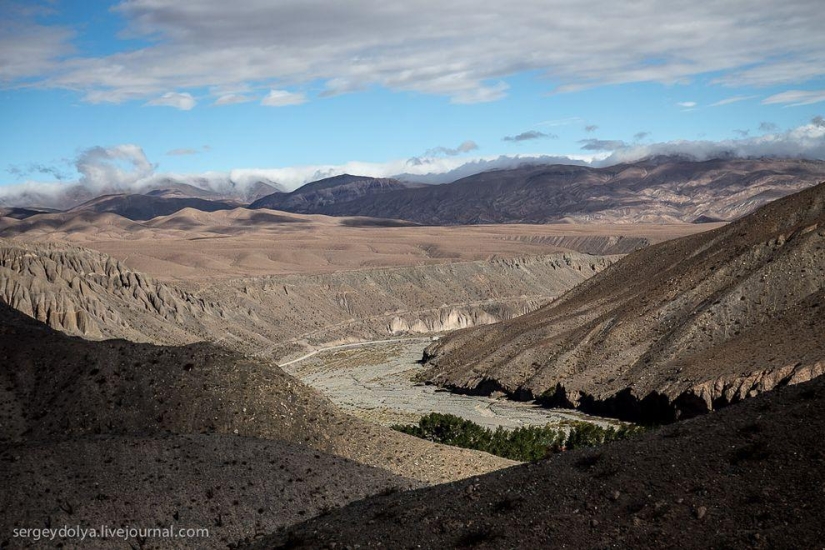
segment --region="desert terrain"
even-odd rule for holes
[[[821,315],[823,185],[768,204],[731,223],[601,223],[426,225],[387,218],[339,217],[227,206],[182,207],[169,214],[139,220],[150,209],[176,209],[161,192],[145,203],[139,196],[98,199],[65,212],[27,211],[0,217],[0,269],[3,460],[9,464],[9,487],[0,497],[5,530],[35,522],[96,524],[113,514],[137,524],[211,525],[213,535],[203,546],[314,547],[328,545],[414,544],[395,528],[397,516],[436,526],[429,544],[502,547],[567,539],[585,529],[604,539],[608,529],[629,547],[646,536],[669,545],[672,523],[689,517],[700,541],[713,527],[729,541],[742,541],[715,512],[726,505],[750,515],[749,507],[732,503],[724,465],[762,482],[771,468],[800,468],[817,457],[778,458],[774,445],[808,445],[821,389],[777,391],[816,379],[823,371]],[[413,424],[432,412],[457,416],[485,428],[511,430],[552,426],[566,431],[578,423],[612,429],[634,422],[680,422],[676,427],[527,466],[471,448],[447,446],[398,432],[390,426]],[[749,541],[782,541],[792,530],[810,538],[817,512],[803,507],[792,529],[768,519],[754,525]],[[677,456],[703,487],[716,483],[728,493],[695,492],[659,475],[661,456]],[[781,479],[793,494],[775,509],[781,514],[808,498],[797,476]],[[551,519],[525,502],[561,497],[562,515]],[[687,456],[706,433],[709,464],[702,469]],[[729,445],[755,450],[758,460],[728,458]],[[629,503],[615,514],[597,502],[602,496]],[[755,397],[766,392],[763,406],[781,411],[763,421]],[[377,197],[420,190],[379,186]],[[362,201],[360,187],[331,195]],[[422,506],[433,499],[441,504],[432,518]],[[649,503],[639,491],[665,495]],[[366,527],[351,518],[374,517]],[[587,496],[572,495],[582,483]],[[796,422],[804,412],[812,424]]]
[[[22,219],[0,218],[0,236],[28,242],[70,242],[105,253],[132,268],[165,281],[201,281],[270,275],[311,274],[380,267],[402,267],[454,262],[541,255],[569,251],[598,255],[624,254],[669,239],[705,231],[722,224],[649,224],[637,225],[591,224],[452,226],[420,226],[403,221],[363,218],[340,218],[241,208],[212,212],[184,208],[170,215],[157,217],[147,221],[136,221],[111,213],[100,214],[85,212],[39,214]]]

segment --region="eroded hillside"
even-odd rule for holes
[[[581,407],[588,410],[636,419],[668,420],[698,414],[784,384],[805,381],[825,372],[825,317],[822,313],[825,283],[825,184],[772,203],[728,226],[713,231],[667,242],[633,253],[549,305],[524,316],[494,325],[455,333],[429,348],[432,381],[461,391],[486,393],[500,388],[521,399],[539,399],[549,404]]]
[[[123,338],[135,341],[174,344],[208,340],[253,354],[276,358],[305,348],[343,340],[376,339],[403,334],[431,333],[494,322],[527,313],[608,266],[616,257],[596,257],[576,253],[396,268],[382,268],[313,275],[290,275],[219,281],[188,292],[134,270],[104,254],[63,243],[29,244],[13,240],[0,240],[0,300],[58,330],[90,338]]]

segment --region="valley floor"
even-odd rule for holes
[[[572,410],[544,408],[530,403],[512,401],[504,397],[469,396],[456,394],[415,381],[416,376],[426,369],[417,362],[432,338],[408,338],[332,347],[280,363],[282,368],[308,385],[320,391],[346,412],[369,421],[385,425],[417,423],[420,417],[431,412],[456,415],[487,427],[515,428],[532,425],[559,425],[582,420],[605,426],[616,423],[611,419],[589,416]]]

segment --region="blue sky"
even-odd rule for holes
[[[110,172],[96,172],[80,161],[91,148],[135,147],[99,157],[124,167],[141,166],[134,178],[157,174],[344,165],[357,161],[397,172],[405,159],[427,159],[433,170],[446,170],[478,157],[549,155],[584,158],[655,153],[659,144],[678,142],[689,153],[693,142],[735,143],[737,150],[821,157],[824,147],[815,117],[825,113],[825,13],[818,1],[720,1],[709,7],[679,0],[640,0],[627,4],[598,0],[523,1],[515,8],[498,2],[417,0],[401,3],[355,0],[345,3],[320,0],[166,2],[159,0],[95,2],[57,0],[49,2],[0,2],[0,186],[30,181],[84,181]]]

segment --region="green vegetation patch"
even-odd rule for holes
[[[393,429],[407,434],[438,443],[487,452],[502,457],[519,461],[535,461],[543,459],[556,452],[578,448],[600,445],[608,441],[621,440],[645,430],[641,427],[629,425],[605,428],[586,422],[575,422],[562,429],[551,426],[531,426],[508,430],[501,427],[494,430],[481,426],[471,421],[450,414],[430,413],[420,419],[418,425],[394,425]]]

